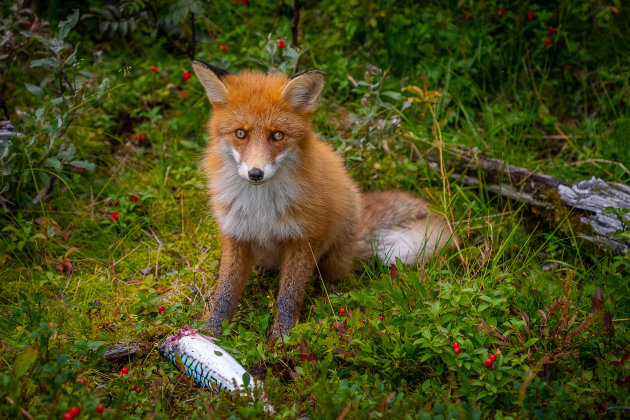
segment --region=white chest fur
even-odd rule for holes
[[[304,229],[300,222],[290,217],[287,213],[291,205],[301,197],[302,191],[290,174],[291,165],[280,167],[272,178],[260,185],[253,185],[238,174],[238,165],[232,156],[224,156],[225,164],[221,170],[214,174],[211,180],[212,202],[221,205],[215,205],[215,214],[223,231],[236,239],[246,241],[255,241],[261,244],[266,244],[280,240],[295,239],[303,235]]]

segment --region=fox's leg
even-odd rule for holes
[[[213,310],[209,318],[205,324],[203,329],[215,335],[220,335],[222,331],[221,323],[226,319],[231,319],[234,313],[236,306],[247,281],[249,273],[251,272],[254,260],[251,248],[247,243],[240,242],[223,235],[222,242],[222,252],[217,289],[215,293]]]
[[[304,297],[305,287],[312,275],[315,265],[313,254],[316,250],[311,251],[308,242],[297,242],[286,247],[283,257],[280,275],[278,299],[277,300],[277,310],[274,323],[271,330],[270,339],[276,338],[287,333],[295,324],[299,314]]]
[[[356,255],[356,246],[355,241],[348,241],[344,242],[338,242],[331,247],[321,259],[318,265],[319,272],[315,273],[321,275],[325,281],[335,281],[341,278],[350,272],[353,266]]]

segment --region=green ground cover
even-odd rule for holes
[[[193,0],[98,2],[31,2],[33,6],[2,0],[0,43],[1,119],[11,119],[20,135],[0,145],[0,417],[61,418],[75,405],[83,418],[259,418],[265,416],[263,403],[248,395],[212,394],[196,387],[157,354],[156,345],[178,327],[204,325],[221,255],[217,229],[208,210],[204,178],[197,166],[207,139],[204,126],[211,109],[190,65],[190,55],[231,71],[252,67],[264,70],[324,69],[328,81],[314,122],[318,131],[343,156],[354,179],[366,190],[397,188],[413,191],[435,203],[435,210],[450,217],[463,241],[461,251],[446,253],[423,267],[384,267],[374,261],[334,286],[315,279],[308,291],[300,321],[283,348],[269,350],[264,344],[271,324],[277,277],[253,272],[233,322],[227,325],[219,343],[257,376],[265,378],[266,390],[279,418],[623,418],[630,403],[629,321],[630,313],[630,258],[598,252],[576,239],[569,217],[541,224],[518,205],[456,182],[446,182],[445,175],[431,168],[419,152],[455,144],[478,148],[483,154],[572,181],[594,176],[630,185],[630,83],[630,8],[622,2],[479,2],[309,1],[302,4],[297,50],[291,47],[292,2],[267,0],[202,2]],[[140,343],[138,355],[111,363],[101,357],[112,343]],[[484,363],[491,353],[498,358],[489,369]]]

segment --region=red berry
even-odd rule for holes
[[[163,310],[159,312],[161,313],[160,314],[164,315],[165,313],[165,311]]]
[[[229,47],[225,45],[221,44],[219,47],[221,50],[226,51],[230,48]]]
[[[470,20],[472,17],[469,10],[466,10],[465,12],[465,16],[466,20]]]
[[[130,389],[132,390],[130,391],[135,391],[136,389],[136,387],[132,385]]]
[[[498,13],[499,18],[503,18],[505,14],[506,12],[507,14],[507,9],[503,8],[502,9],[498,9],[497,13]]]
[[[111,217],[110,220],[111,222],[115,222],[116,219],[113,217]]]
[[[161,304],[159,307],[158,305],[158,309],[159,311],[163,311],[164,309],[164,308]]]
[[[141,392],[141,388],[140,387],[136,387],[135,389],[136,393],[140,393]]]
[[[496,360],[497,356],[493,354],[492,353],[489,357],[489,360],[492,360],[494,362]]]
[[[247,6],[248,4],[248,0],[240,0],[242,4]]]
[[[554,35],[557,31],[555,27],[553,26],[549,26],[548,33],[550,35]]]
[[[344,314],[346,312],[345,308],[340,308],[339,310],[339,314]]]
[[[184,100],[185,98],[186,100],[187,94],[186,90],[182,89],[181,91],[181,95]]]
[[[157,67],[156,66],[152,66],[151,69],[151,71],[156,72],[158,72],[159,71]]]
[[[89,383],[87,386],[88,389],[91,389],[91,385]]]
[[[112,218],[116,220],[120,219],[119,218],[119,214],[121,213],[117,212],[112,212],[111,215]]]
[[[121,373],[124,375],[128,374],[129,371],[127,367],[123,367],[121,370]]]
[[[486,368],[490,368],[492,367],[494,362],[493,363],[492,359],[488,358],[485,362],[485,366]]]
[[[620,105],[623,109],[626,105],[626,101],[623,99],[621,99],[620,101]]]
[[[137,202],[138,200],[138,198],[136,196],[132,195],[131,197],[131,201],[133,202]]]
[[[185,81],[189,80],[192,76],[190,72],[186,70],[185,72],[184,70],[183,77],[184,81]]]
[[[280,49],[287,47],[286,46],[285,42],[283,41],[285,40],[280,39],[277,44],[277,47]]]
[[[456,346],[453,350],[455,354],[460,354],[462,350],[460,349],[462,348],[457,347]]]
[[[145,136],[140,136],[139,140],[142,142],[145,141]]]
[[[452,345],[453,348],[458,348],[460,346],[458,342],[454,342]]]
[[[379,317],[380,320],[383,320],[384,318],[383,314],[382,316],[381,314]]]
[[[548,38],[546,38],[543,42],[542,46],[543,45],[545,47],[551,47],[555,44]]]
[[[87,383],[86,382],[86,379],[83,378],[79,381],[83,384]]]
[[[78,416],[81,412],[80,408],[76,406],[74,406],[67,412],[69,413],[74,417]]]
[[[63,418],[65,420],[71,420],[75,417],[69,412],[65,413],[65,414]]]
[[[114,206],[118,206],[119,205],[119,201],[117,199],[113,204]]]
[[[105,407],[103,406],[105,405],[99,404],[96,408],[96,410],[98,413],[102,413],[103,412]]]
[[[527,13],[527,17],[529,20],[533,20],[535,18],[536,14],[537,13],[531,12],[529,13]]]

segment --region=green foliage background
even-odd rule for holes
[[[81,408],[83,418],[96,418],[99,403],[106,418],[258,418],[266,416],[263,403],[250,395],[213,394],[197,388],[158,355],[155,346],[178,327],[204,325],[221,255],[217,229],[207,209],[206,181],[197,166],[207,139],[203,129],[211,108],[197,79],[184,80],[192,56],[234,72],[248,67],[289,72],[317,68],[327,72],[327,84],[314,122],[319,133],[342,155],[351,174],[364,190],[398,188],[412,191],[434,202],[436,211],[451,217],[464,243],[459,252],[446,253],[422,267],[385,267],[374,261],[334,286],[315,279],[309,288],[301,319],[283,348],[269,349],[264,345],[272,319],[277,277],[253,272],[234,321],[227,325],[219,343],[257,376],[264,376],[268,398],[279,418],[564,418],[623,417],[629,404],[628,319],[630,312],[630,258],[598,252],[579,240],[567,215],[534,219],[514,203],[444,178],[427,164],[421,152],[450,145],[476,146],[480,153],[572,181],[594,176],[630,185],[629,74],[630,9],[624,2],[378,1],[303,1],[297,49],[291,48],[292,1],[125,0],[120,2],[23,2],[2,0],[0,38],[0,117],[11,120],[18,135],[0,145],[0,417],[62,417],[73,405]],[[111,362],[101,359],[109,344],[137,343],[137,355]],[[491,370],[483,366],[490,353],[499,356]],[[455,340],[463,351],[456,356],[451,347]]]

